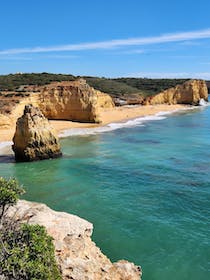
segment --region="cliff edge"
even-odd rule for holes
[[[67,279],[82,280],[86,279],[91,280],[140,280],[142,272],[140,267],[135,266],[133,263],[123,260],[113,263],[104,255],[91,239],[93,229],[93,225],[85,220],[80,218],[77,216],[62,212],[56,212],[43,204],[19,200],[17,204],[9,209],[9,215],[11,216],[15,215],[16,218],[22,222],[27,222],[30,224],[38,224],[46,227],[48,234],[53,237],[53,243],[54,241],[56,259],[60,267],[62,275],[62,279],[67,280]]]

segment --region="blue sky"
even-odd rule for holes
[[[183,0],[170,1],[162,0],[61,0],[8,0],[1,2],[0,33],[1,37],[0,46],[0,74],[4,74],[20,72],[38,72],[67,73],[77,75],[88,75],[112,77],[130,76],[139,77],[175,77],[182,78],[189,77],[210,79],[210,0],[195,1]]]

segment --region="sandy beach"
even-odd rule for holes
[[[122,122],[139,117],[154,115],[160,112],[169,112],[182,109],[188,108],[188,106],[180,105],[168,105],[164,104],[163,105],[159,105],[137,106],[132,106],[116,107],[112,109],[107,109],[101,112],[100,114],[102,122],[100,124],[88,123],[82,123],[69,121],[55,120],[50,120],[51,125],[54,127],[58,134],[60,134],[64,131],[73,128],[85,128],[98,127],[106,125],[110,123],[117,122]],[[7,129],[0,129],[0,142],[11,141],[15,132],[15,128],[14,126]]]

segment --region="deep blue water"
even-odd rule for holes
[[[74,213],[94,223],[94,233],[93,238],[102,251],[114,261],[120,259],[127,259],[141,265],[143,270],[143,280],[210,280],[210,107],[173,114],[162,120],[145,122],[143,126],[129,127],[95,135],[70,137],[62,140],[62,145],[64,157],[60,159],[29,163],[0,163],[1,176],[11,177],[17,177],[27,190],[26,199],[47,203],[51,208]]]

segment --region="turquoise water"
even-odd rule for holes
[[[64,157],[60,159],[30,163],[14,163],[9,161],[0,163],[1,176],[15,176],[27,189],[26,199],[47,203],[52,208],[76,214],[94,223],[94,232],[93,239],[102,250],[114,261],[120,259],[127,259],[141,265],[143,270],[143,280],[210,280],[210,107],[203,109],[191,110],[184,113],[178,113],[161,120],[147,122],[140,126],[120,129],[95,135],[70,137],[62,140]]]

